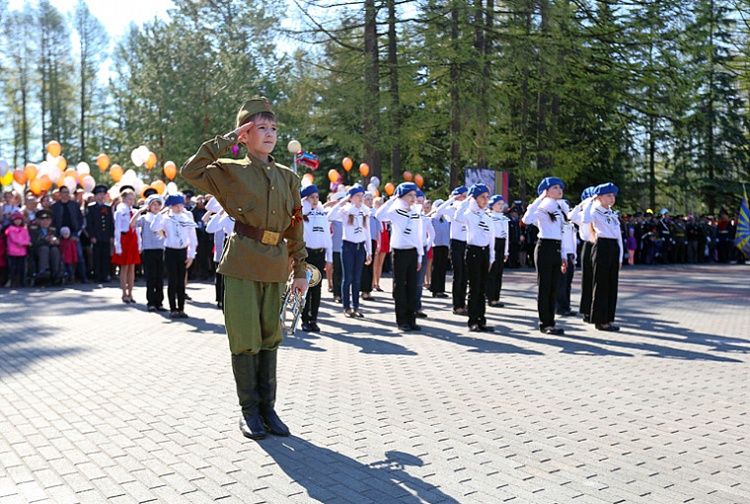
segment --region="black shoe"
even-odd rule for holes
[[[159,312],[164,312],[168,310],[164,307],[162,306],[158,306],[154,308]]]
[[[171,319],[175,319],[180,318],[180,312],[176,311],[170,311],[169,318]]]
[[[189,295],[185,294],[185,297],[184,295],[185,300],[191,301],[192,299]]]
[[[413,324],[410,324],[410,329],[413,331],[421,331],[422,329],[423,328],[415,323],[411,323]]]
[[[582,319],[584,323],[591,323],[590,316],[586,315],[584,315]]]
[[[353,310],[353,315],[350,315],[354,318],[364,318],[364,314],[358,309],[354,309],[356,310]]]
[[[480,325],[478,324],[473,324],[469,326],[469,330],[472,332],[482,332],[482,329]]]
[[[453,311],[454,314],[459,315],[468,316],[468,310],[465,308],[454,308]]]
[[[371,294],[369,293],[362,293],[360,297],[364,300],[372,300],[373,298]]]
[[[259,413],[256,411],[253,413],[249,413],[241,415],[239,421],[239,426],[241,431],[244,436],[250,439],[257,440],[264,439],[268,434],[264,425],[263,420]]]
[[[251,439],[262,439],[266,437],[267,433],[260,413],[259,366],[260,359],[258,354],[250,354],[245,353],[237,355],[232,354],[232,366],[235,379],[237,393],[242,412],[239,423],[240,429],[243,435]]]
[[[217,302],[217,308],[223,310],[223,302]]]
[[[564,330],[560,328],[557,328],[553,326],[543,326],[539,329],[543,334],[552,335],[562,335],[564,334]]]
[[[258,355],[259,360],[258,389],[260,396],[260,413],[267,429],[273,435],[286,437],[290,435],[290,430],[279,417],[274,408],[276,396],[276,391],[277,381],[276,377],[277,365],[277,350],[272,350],[268,351],[261,351]]]
[[[402,331],[407,332],[414,330],[412,328],[412,325],[408,324],[402,324],[397,327]]]
[[[440,298],[448,298],[449,296],[449,295],[443,292],[444,293],[439,293],[433,294],[433,297]]]
[[[310,324],[312,333],[313,332],[320,332],[321,330],[317,323],[315,322],[311,322]]]
[[[489,304],[488,305],[492,307],[503,307],[505,306],[504,303],[503,303],[499,301],[491,301],[487,303]]]
[[[158,309],[156,307],[152,306],[148,305],[150,306],[147,306],[147,311],[150,312],[154,312]]]
[[[189,318],[187,314],[183,311],[179,311],[181,312],[178,312],[178,318],[185,319]]]
[[[617,326],[613,324],[596,324],[596,329],[602,331],[613,332],[617,332],[621,329]]]
[[[415,316],[418,318],[428,318],[428,315],[422,311],[419,311],[415,313]]]
[[[351,318],[355,318],[355,313],[353,309],[349,308],[348,308],[344,310],[345,315]]]
[[[312,332],[313,330],[312,324],[303,322],[301,327],[302,331],[307,332]]]
[[[342,303],[342,298],[337,296],[334,296],[334,302],[337,303]]]
[[[558,312],[557,314],[558,316],[565,317],[571,316],[575,314],[576,313],[571,310],[564,310],[566,311]]]
[[[494,328],[492,326],[484,325],[480,324],[479,327],[482,333],[483,332],[494,332]]]

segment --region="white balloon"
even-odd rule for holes
[[[145,164],[148,158],[150,153],[150,149],[146,146],[142,145],[138,147],[139,154],[140,156],[141,164]]]
[[[90,174],[90,166],[85,162],[80,162],[76,167],[76,169],[77,173],[81,176]]]
[[[9,170],[9,164],[4,160],[0,160],[0,177],[6,174]]]
[[[74,192],[77,186],[77,182],[75,178],[74,178],[70,176],[64,178],[64,184],[69,190],[72,194]]]
[[[141,159],[140,153],[137,148],[131,151],[131,153],[130,158],[133,164],[137,166],[140,166],[146,161]]]
[[[377,186],[374,184],[370,183],[367,188],[367,191],[373,194],[374,194],[377,189]]]
[[[302,149],[300,142],[296,140],[292,140],[288,143],[287,147],[288,151],[292,154],[296,154],[300,152]]]
[[[172,182],[169,182],[166,187],[166,191],[168,195],[178,194],[179,190],[176,183]]]
[[[93,191],[94,187],[95,187],[96,183],[95,179],[90,175],[85,175],[82,179],[82,186],[86,192],[90,192]]]
[[[49,175],[52,166],[51,166],[49,162],[45,161],[41,161],[37,166],[38,170],[37,174],[37,178],[43,175]],[[1,171],[0,169],[0,173],[1,175]]]
[[[137,173],[132,169],[128,169],[123,175],[121,182],[126,183],[125,185],[130,185],[137,180]]]
[[[132,184],[136,193],[137,194],[141,194],[144,185],[143,181],[139,178],[135,178],[137,179]]]
[[[380,179],[376,176],[374,176],[370,178],[370,184],[376,186],[374,187],[378,188],[380,184]]]
[[[53,183],[57,183],[62,175],[62,172],[56,164],[52,164],[49,170],[48,175],[50,179]]]

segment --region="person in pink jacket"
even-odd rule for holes
[[[9,268],[9,274],[11,282],[11,287],[16,287],[23,286],[26,266],[26,256],[28,252],[28,248],[31,242],[29,233],[24,221],[24,215],[19,211],[14,211],[11,216],[11,224],[5,231]]]

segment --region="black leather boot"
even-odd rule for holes
[[[260,373],[259,376],[260,406],[260,413],[267,429],[269,433],[279,436],[290,436],[289,428],[285,425],[274,410],[277,382],[276,378],[277,360],[277,350],[259,352]]]
[[[239,422],[240,430],[244,436],[254,440],[265,438],[267,434],[260,412],[260,394],[258,385],[259,369],[259,355],[244,353],[238,355],[232,354],[232,366],[235,378],[237,393],[242,412]]]

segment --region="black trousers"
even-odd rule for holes
[[[168,278],[168,298],[170,307],[170,311],[184,311],[185,297],[185,275],[186,271],[185,262],[187,258],[187,249],[178,249],[166,248],[164,254],[164,260]]]
[[[332,274],[333,288],[333,293],[334,297],[342,298],[342,288],[343,268],[342,257],[341,252],[333,252],[333,270]]]
[[[412,249],[392,249],[393,255],[393,297],[395,301],[396,319],[397,325],[414,325],[416,320],[415,314],[416,310],[417,292],[417,274],[418,254],[416,248]]]
[[[450,243],[451,260],[453,272],[452,294],[453,308],[466,308],[466,301],[467,281],[465,264],[466,246],[466,242],[452,239]]]
[[[581,276],[581,297],[579,309],[579,313],[585,316],[589,316],[590,314],[592,298],[593,276],[593,268],[591,255],[593,244],[587,241],[584,241],[581,250],[581,267],[582,271]]]
[[[591,321],[596,324],[607,324],[613,322],[615,318],[620,264],[620,256],[619,245],[617,239],[598,238],[592,249],[593,277],[593,300],[591,308]]]
[[[308,288],[305,305],[301,315],[303,323],[308,323],[317,321],[321,297],[322,282],[316,286]],[[317,267],[321,273],[325,270],[325,249],[311,249],[307,248],[307,263]]]
[[[486,307],[486,296],[490,254],[489,246],[483,247],[468,245],[466,248],[466,271],[468,282],[468,325],[471,326],[477,324],[482,326],[486,325],[485,311]]]
[[[570,310],[570,304],[571,290],[575,269],[575,265],[574,254],[568,254],[567,263],[567,271],[565,275],[561,274],[558,287],[557,302],[557,314],[562,314]]]
[[[432,293],[437,294],[445,293],[445,281],[449,260],[449,247],[445,246],[435,246],[432,248],[433,252],[433,258],[430,285],[430,289]]]
[[[164,296],[163,289],[164,265],[164,250],[160,249],[147,249],[142,252],[142,259],[144,272],[146,279],[146,294],[148,306],[159,307],[163,305]]]
[[[487,284],[487,299],[490,301],[499,301],[502,287],[502,281],[504,268],[505,246],[505,238],[496,238],[494,243],[495,251],[495,260],[489,273]]]
[[[541,239],[536,244],[534,256],[537,274],[538,290],[538,294],[537,298],[539,319],[541,327],[549,327],[555,325],[555,310],[557,291],[561,274],[561,240]]]
[[[93,244],[92,249],[93,263],[94,277],[99,282],[104,282],[110,276],[111,264],[111,253],[110,255],[111,246],[109,240],[97,240],[97,242]]]
[[[219,263],[215,262],[214,261],[215,279],[214,283],[215,285],[215,299],[217,303],[221,303],[223,306],[224,294],[224,282],[223,275],[217,271]]]
[[[373,265],[374,261],[371,261],[369,265],[364,265],[362,271],[360,287],[360,292],[368,294],[372,292],[373,270]],[[372,247],[371,250],[376,251],[377,249],[377,241],[372,239],[371,243]]]

